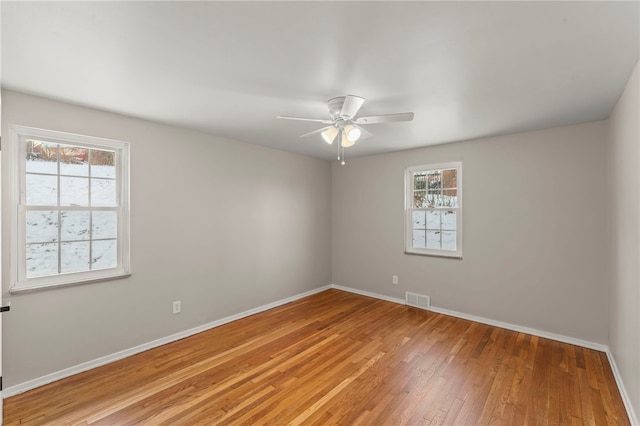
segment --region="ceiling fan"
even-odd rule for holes
[[[301,137],[305,137],[319,133],[326,142],[330,144],[337,140],[339,141],[338,147],[339,151],[338,160],[342,160],[342,164],[345,164],[344,159],[344,148],[352,146],[358,139],[371,136],[371,134],[361,126],[363,125],[404,121],[412,121],[414,116],[413,112],[391,114],[359,117],[355,117],[365,101],[365,98],[353,95],[334,97],[327,102],[329,111],[330,119],[321,119],[279,115],[277,118],[295,120],[316,122],[324,124],[328,124],[328,126],[301,135]]]

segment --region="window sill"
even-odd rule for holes
[[[128,278],[132,274],[127,272],[128,273],[121,273],[102,276],[91,279],[86,279],[64,282],[41,284],[33,285],[29,286],[25,285],[17,287],[12,287],[9,291],[10,294],[20,294],[66,287],[89,284]]]
[[[416,252],[406,251],[405,249],[404,254],[409,255],[423,256],[430,257],[446,258],[451,259],[462,260],[463,258],[461,254],[454,254],[448,255],[450,254],[428,253]]]

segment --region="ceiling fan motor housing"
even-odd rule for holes
[[[328,105],[329,113],[334,120],[341,118],[341,113],[345,100],[345,96],[340,96],[342,97],[337,97],[333,98],[328,101]]]

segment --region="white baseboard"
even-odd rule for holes
[[[291,302],[329,289],[331,286],[327,285],[255,308],[236,314],[199,326],[165,337],[86,362],[8,387],[2,390],[1,395],[2,399],[10,397],[79,373],[134,355],[138,353],[170,343],[193,335],[228,323],[236,320],[268,310]]]
[[[562,342],[604,352],[608,352],[608,346],[601,344],[535,329],[495,320],[473,315],[463,313],[431,305],[429,310],[434,312],[469,320],[510,330],[520,332],[550,339]],[[337,289],[353,293],[401,304],[406,304],[405,300],[343,286],[331,284],[331,288]]]
[[[440,313],[485,324],[502,328],[513,331],[524,333],[557,341],[583,347],[603,352],[606,352],[608,349],[607,345],[601,344],[567,336],[531,328],[495,320],[473,315],[471,315],[433,306],[429,309],[434,312]]]
[[[631,403],[631,400],[627,392],[623,382],[616,364],[615,359],[609,349],[607,349],[606,354],[612,369],[614,376],[629,418],[631,425],[635,426],[639,426],[640,424],[639,420],[634,411],[634,408]]]
[[[405,305],[405,300],[388,296],[378,294],[349,287],[345,287],[340,285],[335,284],[331,284],[330,287],[336,289],[356,294],[370,297],[391,302]]]

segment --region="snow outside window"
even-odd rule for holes
[[[16,212],[12,237],[12,292],[116,278],[129,275],[129,178],[128,143],[124,142],[11,125],[11,150],[15,155],[14,172],[12,176],[12,203]]]
[[[405,182],[406,189],[405,202],[406,221],[405,242],[405,253],[414,254],[462,258],[462,196],[461,192],[462,166],[460,162],[450,163],[415,166],[406,169]]]

